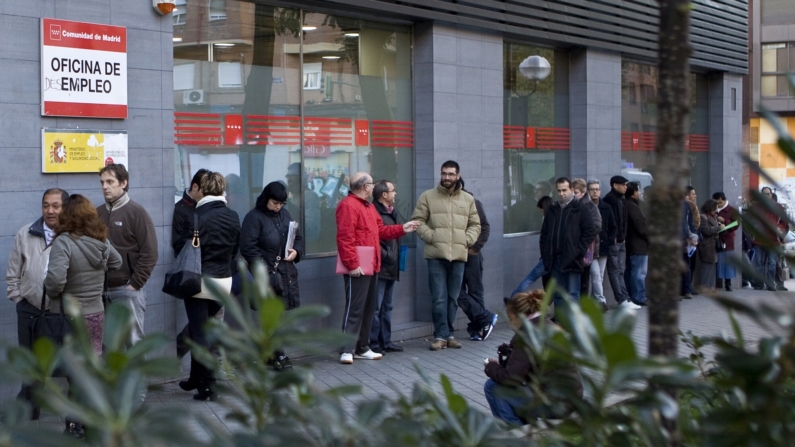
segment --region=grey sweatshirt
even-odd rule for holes
[[[61,300],[62,296],[69,295],[77,299],[81,307],[82,315],[89,315],[104,311],[101,297],[103,289],[105,274],[104,264],[110,270],[119,269],[122,263],[121,257],[114,247],[107,242],[103,242],[86,236],[76,237],[64,232],[56,238],[51,248],[48,269],[44,284],[48,296],[52,300],[51,312],[60,312]]]

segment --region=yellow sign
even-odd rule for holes
[[[96,173],[107,164],[116,163],[124,164],[128,169],[128,138],[127,131],[109,130],[82,130],[70,129],[66,130],[50,129],[42,129],[42,173]]]

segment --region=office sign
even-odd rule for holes
[[[119,130],[42,129],[42,173],[97,173],[103,167],[112,163],[123,163],[129,170],[128,159],[128,138],[127,131]]]
[[[41,100],[43,116],[55,116],[109,118],[127,118],[127,43],[126,28],[122,27],[44,18],[41,21]]]

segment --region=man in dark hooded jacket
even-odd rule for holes
[[[563,289],[574,301],[579,301],[580,290],[581,286],[580,276],[584,268],[584,263],[583,259],[589,246],[597,234],[591,213],[576,198],[571,187],[571,181],[564,176],[556,180],[557,200],[550,208],[544,219],[539,240],[541,254],[544,264],[557,283],[557,287]],[[563,298],[560,293],[556,292],[553,297],[557,313],[563,306]]]

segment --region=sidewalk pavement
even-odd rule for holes
[[[373,399],[379,395],[394,397],[398,394],[392,387],[409,395],[414,383],[421,380],[415,368],[419,366],[434,383],[434,388],[441,393],[440,374],[447,375],[456,391],[464,396],[474,408],[489,414],[489,408],[483,394],[483,385],[486,379],[483,370],[483,358],[496,356],[496,347],[510,340],[514,332],[503,323],[498,325],[487,341],[469,341],[464,331],[458,331],[463,349],[428,350],[432,337],[401,341],[406,352],[386,354],[380,361],[355,360],[353,365],[340,365],[337,352],[293,360],[295,366],[311,367],[317,386],[330,388],[345,385],[361,385],[362,395],[348,400],[345,410],[352,414],[356,399]],[[731,334],[731,326],[727,313],[711,300],[703,296],[696,296],[691,300],[683,300],[680,304],[680,330],[702,336],[724,333]],[[193,401],[191,392],[182,392],[175,382],[163,385],[161,389],[150,391],[146,397],[146,404],[173,408],[177,411],[188,411],[217,422],[230,431],[235,431],[239,424],[225,419],[226,412],[221,403]],[[795,304],[795,292],[772,292],[748,290],[736,290],[729,295],[752,305],[764,302],[785,306]],[[637,321],[632,335],[640,355],[647,355],[648,308],[637,310]],[[766,330],[745,316],[737,316],[746,340],[751,345],[767,334]],[[192,428],[201,438],[210,437],[199,424],[195,423]],[[44,416],[40,424],[60,424],[57,418]],[[788,281],[787,285],[790,290],[795,290],[795,281]],[[689,354],[682,345],[678,355],[684,356]],[[715,351],[704,350],[709,358]]]

